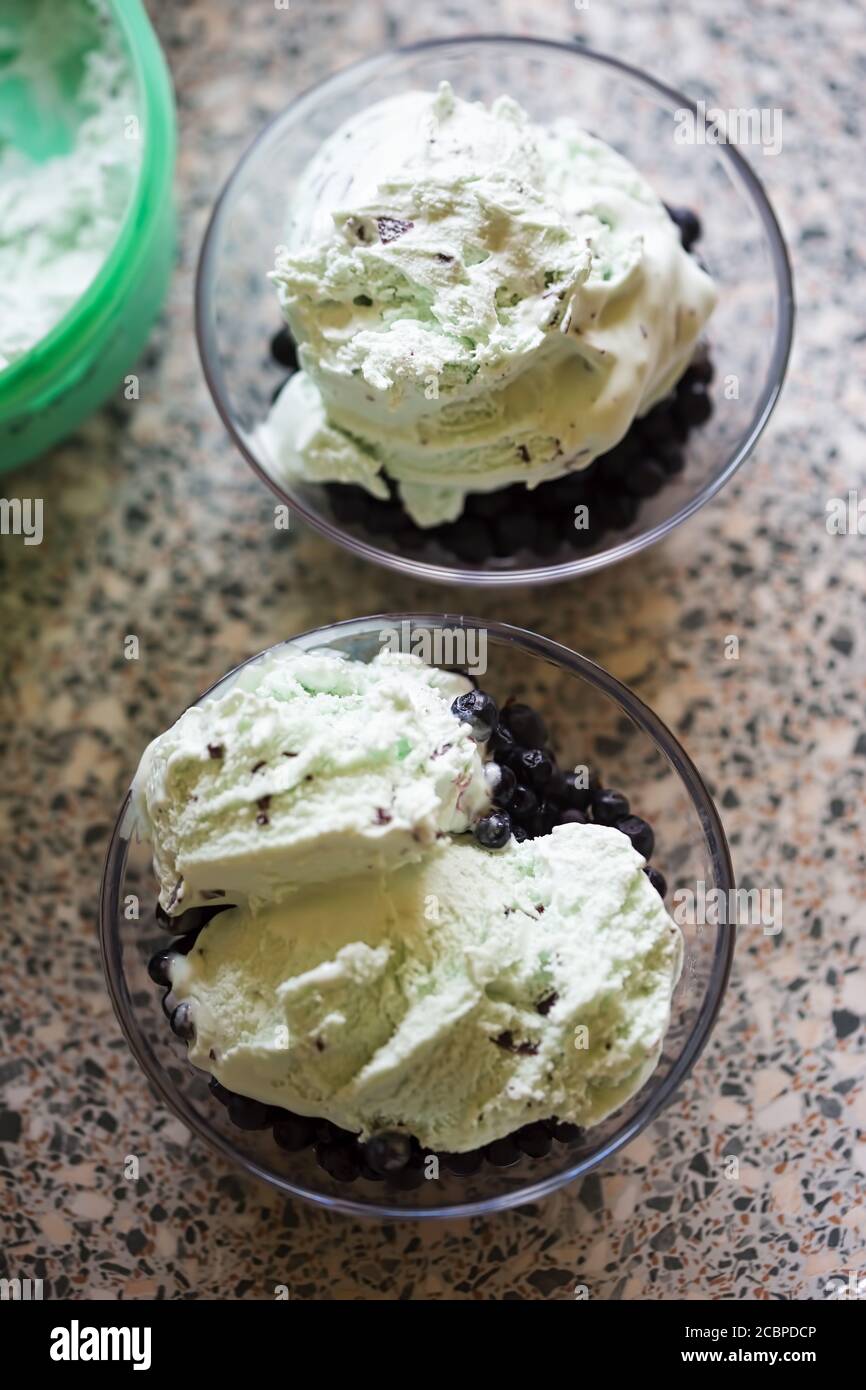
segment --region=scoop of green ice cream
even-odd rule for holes
[[[643,861],[622,833],[599,825],[565,825],[544,836],[489,853],[472,842],[445,841],[391,875],[321,883],[252,916],[242,909],[221,914],[208,925],[190,955],[176,958],[171,983],[176,999],[191,1001],[195,1030],[190,1059],[241,1094],[303,1114],[322,1116],[365,1137],[380,1129],[402,1129],[439,1151],[464,1151],[499,1138],[531,1120],[553,1116],[585,1126],[596,1124],[640,1088],[658,1062],[682,959],[682,937],[642,870]]]
[[[436,94],[410,92],[362,110],[326,141],[295,189],[288,245],[279,249],[272,278],[300,351],[301,368],[279,395],[261,434],[275,473],[360,484],[379,497],[387,496],[386,476],[396,480],[406,509],[422,527],[453,519],[461,513],[466,494],[524,481],[529,487],[586,465],[620,441],[633,421],[665,396],[685,369],[716,299],[711,279],[681,247],[678,230],[650,186],[622,156],[567,118],[548,126],[534,124],[511,98],[501,97],[490,108],[459,100],[445,83]]]
[[[385,650],[365,664],[333,651],[302,652],[288,648],[244,670],[230,689],[191,708],[145,750],[132,788],[142,836],[152,842],[162,907],[175,914],[209,901],[256,904],[277,900],[304,884],[391,869],[417,858],[444,833],[464,831],[490,805],[480,748],[449,708],[455,695],[467,689],[467,679],[429,666],[414,656]]]

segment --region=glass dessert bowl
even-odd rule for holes
[[[246,1117],[221,1104],[206,1075],[189,1064],[183,1041],[171,1030],[148,968],[154,954],[172,945],[156,919],[156,885],[151,866],[151,847],[136,838],[136,813],[129,795],[121,809],[108,853],[101,895],[100,930],[106,977],[114,1006],[131,1049],[157,1092],[190,1129],[250,1173],[289,1193],[344,1212],[383,1217],[426,1217],[475,1214],[534,1200],[592,1169],[641,1131],[664,1107],[695,1062],[714,1022],[725,988],[733,950],[733,933],[682,924],[686,962],[673,994],[671,1016],[658,1065],[638,1091],[600,1123],[576,1132],[534,1133],[520,1157],[499,1149],[473,1172],[456,1173],[443,1161],[436,1176],[408,1184],[359,1176],[354,1158],[346,1172],[310,1147],[291,1152],[279,1146],[270,1128],[238,1128]],[[362,663],[371,661],[396,632],[404,649],[419,651],[439,669],[466,667],[468,652],[483,653],[477,665],[482,686],[504,702],[507,697],[528,702],[547,719],[560,768],[589,767],[607,787],[622,787],[641,816],[654,823],[657,841],[651,863],[666,879],[668,912],[674,892],[700,883],[726,892],[733,887],[730,857],[717,813],[696,769],[662,723],[625,688],[598,667],[551,641],[507,626],[442,615],[401,614],[359,619],[307,633],[246,663],[207,693],[223,695],[239,679],[249,681],[251,665],[287,647],[306,652],[326,646]],[[127,911],[132,900],[139,902],[137,920]],[[604,753],[600,771],[595,760],[600,747]],[[493,1040],[511,1049],[511,1037]]]
[[[785,248],[774,216],[755,174],[733,146],[675,142],[676,113],[693,109],[685,98],[615,60],[556,43],[501,37],[438,41],[372,58],[342,72],[299,98],[263,131],[239,164],[216,205],[203,245],[197,283],[197,332],[205,375],[222,419],[247,460],[279,498],[329,538],[370,559],[416,577],[448,582],[504,584],[552,581],[604,567],[659,539],[713,497],[748,455],[771,413],[783,379],[792,332],[792,286]],[[268,280],[276,247],[285,241],[287,212],[309,162],[329,136],[361,110],[414,89],[433,90],[447,80],[461,99],[489,102],[504,92],[514,96],[535,122],[548,123],[568,114],[630,161],[671,210],[694,209],[700,222],[681,221],[684,245],[693,246],[714,282],[719,298],[701,341],[698,362],[677,396],[631,427],[625,443],[583,471],[528,489],[521,484],[489,493],[469,493],[465,511],[455,524],[421,530],[394,498],[374,502],[356,486],[289,476],[278,466],[263,426],[292,366],[292,344],[277,333],[282,323],[275,288]],[[589,530],[576,519],[576,506],[589,505]]]

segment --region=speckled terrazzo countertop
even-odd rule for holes
[[[4,1181],[3,1274],[41,1277],[51,1298],[272,1298],[275,1283],[289,1284],[292,1298],[568,1298],[580,1282],[594,1299],[822,1298],[830,1277],[866,1268],[863,922],[864,844],[864,538],[827,535],[825,503],[866,484],[862,83],[866,72],[866,37],[856,3],[742,8],[735,0],[696,0],[691,4],[494,0],[444,6],[292,0],[289,11],[228,0],[150,0],[179,91],[181,252],[169,308],[140,369],[141,401],[109,408],[29,473],[3,479],[4,496],[43,496],[46,538],[39,548],[0,538],[4,765],[0,787],[3,950],[0,1168]],[[664,1116],[606,1166],[550,1200],[487,1221],[382,1228],[327,1216],[238,1177],[154,1102],[118,1031],[101,979],[94,930],[97,885],[109,827],[142,745],[229,665],[290,633],[364,612],[449,606],[508,619],[577,647],[631,685],[687,743],[721,806],[741,883],[784,885],[786,927],[777,938],[750,933],[741,944],[723,1014],[702,1061]],[[784,108],[785,150],[759,164],[790,244],[798,283],[800,328],[785,397],[753,458],[717,502],[638,560],[571,586],[495,598],[412,585],[354,561],[311,533],[276,536],[269,497],[228,443],[201,380],[191,329],[192,270],[216,186],[260,122],[324,72],[396,41],[471,30],[524,32],[579,40],[629,59],[712,104]],[[722,636],[739,633],[742,659],[722,666]],[[130,631],[141,637],[141,661],[125,662],[121,642]],[[123,1181],[124,1155],[141,1157],[139,1183]],[[739,1156],[739,1177],[726,1177],[728,1155]]]

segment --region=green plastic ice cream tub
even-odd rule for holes
[[[68,154],[82,138],[82,120],[94,115],[92,96],[83,79],[86,62],[103,62],[99,43],[124,65],[121,101],[131,92],[130,110],[122,117],[135,171],[123,185],[115,222],[102,211],[100,226],[106,249],[95,238],[89,252],[97,269],[81,292],[33,344],[10,357],[5,355],[0,331],[0,473],[37,457],[76,427],[113,392],[124,390],[124,379],[143,348],[166,295],[174,261],[175,232],[172,190],[176,138],[173,92],[165,60],[141,0],[74,0],[64,9],[63,24],[47,15],[44,33],[32,27],[44,0],[5,0],[0,10],[0,149],[27,168]],[[40,276],[27,261],[28,223],[17,227],[23,239],[20,278],[10,291],[22,305],[29,290],[40,294]],[[89,132],[99,165],[99,129]],[[64,213],[74,235],[75,206]],[[0,257],[4,234],[11,236],[8,224],[0,227]],[[99,174],[109,188],[113,170]],[[34,235],[39,235],[39,219],[33,216]],[[23,200],[11,202],[13,215]]]

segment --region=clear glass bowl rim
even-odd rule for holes
[[[116,1016],[132,1053],[159,1096],[190,1130],[234,1164],[283,1193],[350,1216],[378,1219],[452,1219],[487,1214],[538,1200],[591,1171],[632,1140],[659,1115],[694,1066],[707,1041],[724,997],[734,953],[735,931],[719,928],[706,992],[693,1027],[667,1077],[646,1099],[640,1109],[597,1151],[569,1167],[538,1182],[489,1198],[435,1208],[357,1202],[348,1197],[336,1197],[293,1184],[237,1151],[226,1138],[201,1120],[182,1094],[172,1088],[135,1027],[115,927],[117,893],[125,871],[127,837],[122,834],[131,800],[127,792],[115,823],[105,859],[99,899],[99,940],[106,983]],[[727,893],[735,888],[731,856],[719,814],[696,766],[665,724],[635,694],[602,667],[557,642],[513,625],[446,613],[387,613],[346,620],[306,631],[288,640],[293,644],[319,645],[329,637],[360,635],[375,627],[398,627],[404,621],[425,626],[485,629],[489,637],[564,669],[614,700],[672,764],[698,815],[719,879],[715,886]],[[231,669],[192,702],[198,703],[236,672],[283,644],[277,643]]]
[[[609,68],[699,117],[697,102],[631,64],[581,45],[572,45],[549,39],[502,34],[474,34],[429,39],[362,58],[306,89],[266,123],[243,153],[216,200],[201,246],[195,282],[195,331],[204,377],[217,410],[231,439],[253,470],[280,501],[295,509],[310,526],[333,542],[370,561],[415,578],[444,583],[499,587],[552,583],[598,570],[626,559],[662,539],[714,497],[748,458],[769,420],[782,388],[793,339],[794,299],[792,271],[784,238],[760,179],[736,146],[728,143],[712,147],[727,164],[735,183],[745,188],[760,219],[770,249],[779,312],[775,327],[773,349],[764,389],[754,409],[747,437],[716,475],[672,516],[664,519],[646,531],[596,554],[556,564],[512,571],[476,571],[429,563],[404,554],[394,554],[353,536],[331,520],[315,515],[301,499],[282,488],[261,466],[234,425],[211,323],[210,288],[222,221],[236,183],[259,148],[298,105],[327,88],[388,63],[392,58],[481,44],[533,48],[583,58]]]

